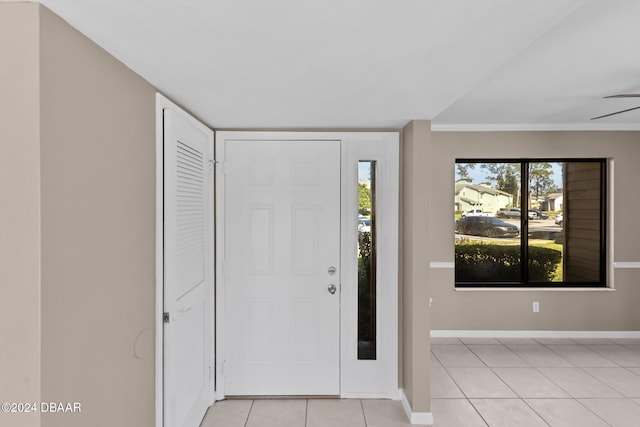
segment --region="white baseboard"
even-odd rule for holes
[[[431,337],[454,337],[477,338],[610,338],[614,339],[619,338],[640,338],[640,331],[556,331],[514,330],[431,330]]]
[[[412,412],[411,406],[405,393],[403,389],[400,389],[400,398],[404,409],[409,421],[413,425],[433,425],[433,416],[431,412]]]

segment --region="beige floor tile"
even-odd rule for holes
[[[307,412],[307,420],[306,427],[366,427],[361,401],[357,399],[312,399],[308,401]]]
[[[478,358],[464,345],[456,345],[439,344],[435,345],[432,345],[432,350],[442,365],[446,367],[485,367],[484,363]]]
[[[569,345],[575,345],[576,343],[577,342],[572,339],[568,338],[535,338],[535,341],[540,344],[547,345],[558,345],[562,344]]]
[[[624,346],[637,353],[640,353],[640,344],[625,344]]]
[[[590,410],[600,417],[610,425],[614,427],[626,427],[638,425],[640,422],[640,406],[629,400],[625,399],[580,399],[580,402]]]
[[[518,396],[489,368],[449,368],[448,372],[461,390],[468,398],[514,398]]]
[[[638,375],[640,375],[640,368],[625,368],[632,372]]]
[[[521,398],[561,398],[570,397],[567,393],[543,375],[537,370],[533,368],[494,368],[494,372]]]
[[[636,352],[621,345],[616,344],[612,345],[593,345],[587,346],[589,349],[597,353],[623,367],[640,367],[640,353]]]
[[[485,344],[483,345],[494,344],[498,345],[502,344],[499,340],[495,338],[477,337],[461,337],[460,339],[463,343],[467,345],[474,344]]]
[[[547,345],[548,348],[576,366],[581,367],[617,367],[617,365],[608,359],[599,354],[592,351],[586,347],[581,345]]]
[[[250,412],[246,427],[304,427],[306,420],[307,400],[255,400]]]
[[[611,339],[611,341],[617,344],[628,346],[626,345],[640,345],[640,338],[618,338],[616,339]]]
[[[433,352],[431,352],[430,362],[430,366],[433,367],[439,367],[443,366],[441,364]]]
[[[408,420],[400,401],[384,400],[364,399],[362,402],[367,427],[412,427]]]
[[[573,399],[526,399],[527,404],[552,427],[605,427],[608,425],[596,415],[590,411],[578,401]]]
[[[468,345],[469,349],[489,367],[530,367],[529,363],[528,363],[518,356],[506,346],[502,345],[488,345],[484,344],[482,345]]]
[[[538,344],[534,345],[526,345],[528,344],[521,345],[515,344],[517,345],[509,345],[509,348],[520,357],[526,361],[532,366],[537,367],[570,367],[574,366],[573,364],[552,351],[546,347]]]
[[[431,367],[431,394],[432,398],[463,398],[465,397],[453,380],[444,368],[440,367]]]
[[[578,344],[587,345],[600,345],[615,344],[612,340],[604,338],[574,338],[574,342],[575,340]]]
[[[430,340],[431,344],[464,344],[460,340],[459,338],[453,337],[431,337]]]
[[[640,399],[631,399],[632,401],[639,405],[640,405]]]
[[[522,399],[472,399],[471,402],[490,427],[546,427],[547,425]]]
[[[486,427],[487,425],[480,416],[468,400],[464,399],[432,399],[431,403],[434,420],[433,427]]]
[[[230,427],[244,427],[253,402],[252,400],[225,400],[223,401],[219,401],[210,407],[206,414],[204,419],[199,427],[217,427],[221,426]]]
[[[624,368],[582,368],[588,373],[616,390],[628,398],[640,398],[640,377],[632,372]]]
[[[620,394],[610,387],[579,368],[539,368],[540,372],[568,393],[575,398],[622,398]]]
[[[506,345],[519,344],[537,344],[537,342],[532,338],[498,338],[498,340],[502,343]]]

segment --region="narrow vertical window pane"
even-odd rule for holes
[[[376,215],[376,161],[358,161],[358,168],[358,291],[358,360],[376,360],[376,355]]]
[[[528,280],[539,284],[564,282],[563,273],[563,262],[564,236],[562,224],[563,194],[564,181],[563,176],[565,162],[531,162],[528,166],[528,252]]]
[[[521,165],[517,163],[500,163],[494,162],[474,163],[456,163],[455,199],[454,204],[455,232],[455,282],[521,282],[521,237],[520,233],[521,221]]]

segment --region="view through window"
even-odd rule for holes
[[[358,298],[358,360],[375,360],[376,356],[377,328],[376,318],[377,314],[376,305],[377,284],[376,278],[376,166],[376,161],[358,161]]]
[[[457,160],[456,167],[454,214],[455,226],[455,286],[605,286],[605,278],[605,171],[606,163],[604,159],[550,160]]]

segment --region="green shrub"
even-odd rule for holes
[[[520,275],[521,255],[519,246],[513,245],[475,244],[477,243],[455,244],[455,280],[459,282],[472,281],[498,282],[511,281],[520,282]],[[549,282],[553,279],[557,266],[561,262],[562,254],[559,250],[541,247],[529,246],[529,281]]]

